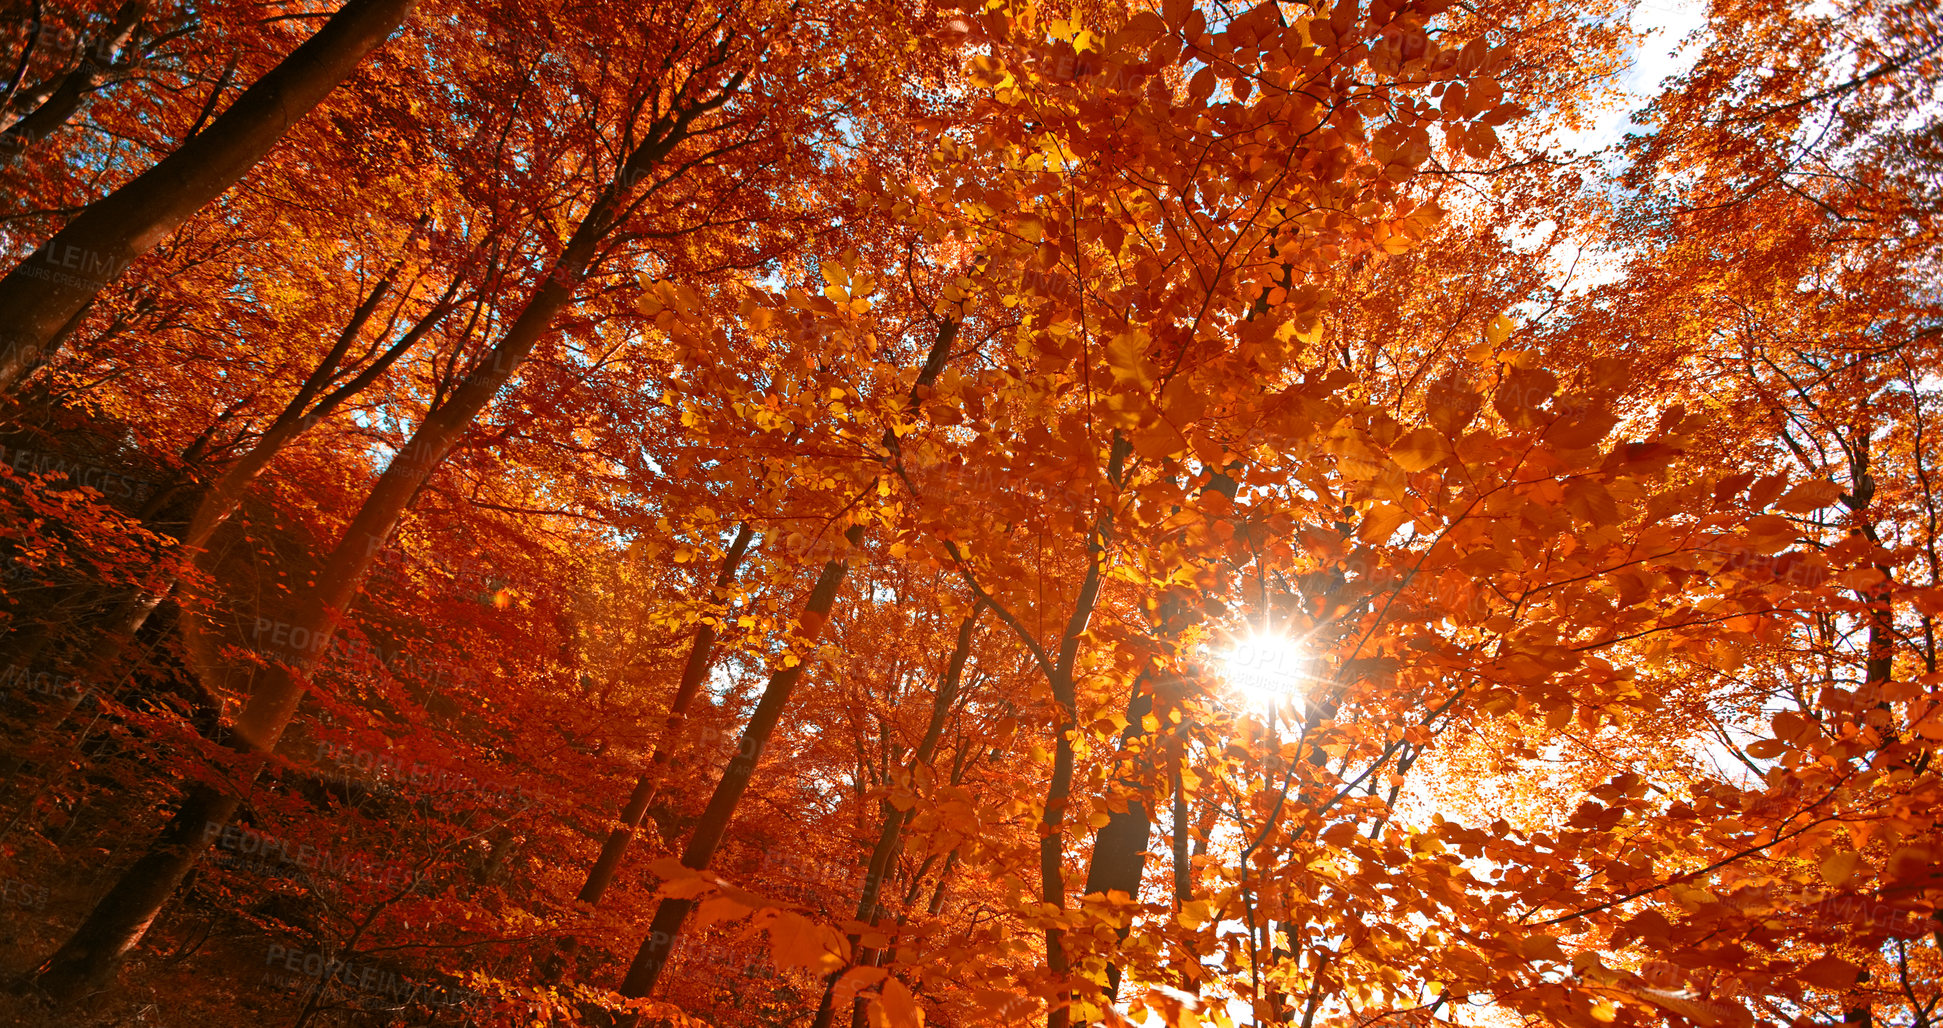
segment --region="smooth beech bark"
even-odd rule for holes
[[[1076,686],[1074,676],[1080,640],[1088,625],[1099,596],[1112,528],[1111,512],[1101,513],[1088,540],[1088,567],[1048,677],[1056,708],[1054,765],[1048,783],[1042,819],[1043,831],[1039,848],[1043,901],[1063,910],[1066,905],[1063,869],[1064,817],[1070,798],[1075,755],[1072,736],[1078,731]],[[1065,952],[1063,931],[1050,926],[1045,933],[1048,968],[1062,980],[1070,973],[1070,962]],[[1110,451],[1108,478],[1116,487],[1121,483],[1126,460],[1132,449],[1130,441],[1116,429]],[[1064,1028],[1071,1021],[1070,994],[1064,989],[1048,1015],[1048,1028]]]
[[[1086,535],[1088,566],[1055,651],[1050,656],[1031,630],[981,586],[959,547],[947,538],[941,542],[973,594],[993,607],[996,616],[1016,634],[1046,678],[1055,703],[1052,733],[1056,748],[1040,825],[1041,900],[1062,911],[1066,904],[1063,865],[1065,809],[1070,800],[1074,760],[1073,734],[1077,731],[1077,700],[1074,674],[1079,645],[1099,598],[1112,530],[1111,511],[1098,514]],[[1044,936],[1048,970],[1063,982],[1071,971],[1060,928],[1048,927]],[[1131,441],[1116,428],[1109,450],[1107,478],[1115,487],[1122,485],[1126,461],[1132,453]],[[1071,992],[1063,985],[1048,1014],[1048,1028],[1065,1028],[1070,1022]]]
[[[1137,899],[1147,860],[1154,816],[1141,789],[1158,765],[1157,742],[1143,724],[1146,717],[1155,716],[1164,730],[1170,769],[1168,779],[1178,826],[1184,819],[1184,799],[1181,794],[1178,753],[1182,747],[1179,722],[1180,678],[1171,678],[1164,693],[1144,668],[1132,686],[1117,759],[1133,763],[1121,777],[1127,808],[1108,812],[1109,821],[1096,832],[1084,892],[1088,895],[1116,890]],[[1161,597],[1158,632],[1169,645],[1177,641],[1184,630],[1200,618],[1181,595],[1170,593]],[[1176,906],[1187,901],[1185,836],[1177,829],[1173,845]],[[1117,961],[1108,961],[1105,997],[1109,1003],[1116,999],[1123,971]],[[1216,491],[1233,501],[1237,484],[1226,475],[1214,474],[1202,492]],[[1119,940],[1126,940],[1131,926],[1118,930]]]
[[[577,898],[597,905],[613,879],[646,811],[652,805],[686,717],[706,673],[717,632],[713,624],[703,623],[696,627],[684,670],[648,768],[641,773],[619,817],[619,823],[611,831]],[[755,535],[747,522],[742,524],[723,559],[710,596],[721,604]]]
[[[1108,821],[1096,833],[1083,894],[1090,895],[1117,891],[1130,898],[1137,898],[1146,863],[1151,833],[1151,813],[1141,791],[1153,763],[1154,738],[1144,724],[1146,718],[1159,712],[1152,688],[1143,689],[1150,677],[1144,670],[1135,681],[1126,713],[1127,724],[1121,734],[1116,762],[1124,768],[1117,783],[1125,800],[1125,810],[1108,810]],[[1116,998],[1122,974],[1118,961],[1108,961],[1106,998],[1109,1002]],[[1131,926],[1119,928],[1118,937],[1124,942]]]
[[[349,0],[322,28],[249,88],[205,128],[143,174],[91,204],[0,281],[0,322],[6,334],[0,341],[0,395],[11,395],[23,379],[50,355],[99,292],[197,212],[243,177],[298,120],[320,104],[368,55],[403,24],[418,0]]]

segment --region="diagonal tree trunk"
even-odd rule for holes
[[[741,736],[739,745],[684,849],[680,863],[693,870],[707,869],[751,780],[760,755],[806,666],[800,664],[776,670],[769,680],[756,709]],[[694,904],[693,900],[668,898],[659,903],[648,934],[640,945],[619,991],[626,998],[650,996]],[[846,557],[839,557],[825,562],[800,618],[802,638],[813,641],[827,619],[848,566]],[[929,387],[943,370],[959,325],[950,319],[941,326],[931,350],[909,393],[907,409],[918,405],[920,391]],[[852,549],[862,544],[863,525],[853,525],[845,534]],[[898,440],[894,432],[886,432],[885,448],[894,451]],[[640,1018],[629,1016],[622,1023],[636,1024]]]
[[[907,778],[915,775],[919,769],[928,766],[933,757],[951,708],[957,697],[964,667],[970,653],[977,622],[986,605],[980,600],[961,622],[955,644],[938,687],[926,731],[906,769]],[[873,926],[880,915],[879,896],[901,843],[901,833],[913,810],[899,810],[886,802],[880,834],[871,854],[855,916],[857,921]],[[836,984],[842,971],[829,974],[814,1022],[814,1028],[828,1028],[833,1019]],[[856,960],[858,965],[873,964],[876,953],[872,951]],[[860,937],[852,934],[850,944],[854,950]]]
[[[23,379],[58,347],[60,337],[77,323],[96,295],[195,213],[242,178],[297,121],[324,100],[370,52],[397,30],[415,6],[416,0],[349,0],[319,31],[255,83],[206,128],[147,171],[85,209],[0,281],[0,325],[6,325],[6,337],[0,340],[0,396],[11,395]]]
[[[417,493],[477,415],[502,388],[567,305],[588,273],[595,253],[615,226],[622,198],[687,137],[696,118],[724,103],[741,87],[747,70],[732,75],[713,98],[657,120],[599,195],[528,302],[495,347],[445,401],[429,411],[405,447],[391,461],[300,602],[292,623],[291,637],[310,640],[309,646],[268,667],[235,721],[228,744],[259,766],[269,758],[307,691],[307,677],[329,645],[341,616],[355,597],[368,570]],[[85,989],[102,986],[139,941],[168,898],[208,845],[212,827],[218,831],[237,809],[239,796],[196,784],[161,836],[94,908],[72,938],[30,974],[41,989],[56,999],[74,999]]]
[[[609,835],[577,898],[591,904],[597,904],[610,884],[643,817],[652,804],[686,716],[706,674],[717,632],[712,624],[698,624],[680,682],[648,768],[641,773],[616,824]],[[717,574],[712,594],[715,601],[721,603],[754,536],[749,523],[741,524]]]
[[[148,12],[148,0],[127,0],[120,7],[106,33],[85,50],[80,61],[59,77],[36,106],[0,131],[0,162],[14,160],[35,144],[63,128],[83,107],[92,93],[101,88]]]
[[[152,613],[181,582],[212,537],[240,505],[248,488],[287,445],[367,388],[437,326],[454,307],[459,281],[455,281],[428,311],[395,342],[334,390],[330,386],[341,377],[343,360],[380,303],[389,293],[400,265],[394,265],[355,310],[330,351],[251,448],[233,462],[203,492],[169,562],[150,584],[112,603],[107,624],[77,677],[88,683],[118,683],[97,688],[111,694],[128,673],[122,669],[124,652]],[[94,693],[93,689],[67,697],[44,721],[50,732]],[[25,757],[16,755],[0,767],[0,792],[6,789]]]

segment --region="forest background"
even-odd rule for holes
[[[0,16],[0,973],[0,1020],[17,1025],[1216,1025],[1932,1026],[1943,991],[1939,518],[1943,19],[1926,0],[1721,1],[1671,9],[1557,0],[1073,3],[472,0],[28,0]]]

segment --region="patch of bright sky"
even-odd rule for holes
[[[1632,116],[1658,94],[1667,79],[1688,72],[1700,54],[1697,31],[1705,25],[1706,13],[1704,0],[1641,0],[1630,16],[1630,27],[1644,35],[1633,51],[1629,65],[1618,81],[1624,99],[1613,104],[1583,130],[1561,134],[1558,144],[1583,154],[1614,148],[1633,127]]]
[[[1691,69],[1700,54],[1707,9],[1704,0],[1642,0],[1632,11],[1628,23],[1641,36],[1616,84],[1620,94],[1583,129],[1558,133],[1547,141],[1550,149],[1596,156],[1602,168],[1614,173],[1619,167],[1619,148],[1628,133],[1639,130],[1633,118],[1657,96],[1667,80]],[[1552,245],[1550,256],[1555,283],[1571,294],[1617,279],[1622,272],[1623,254],[1600,250],[1588,240],[1566,239]],[[1557,226],[1547,221],[1522,234],[1515,242],[1537,247]]]

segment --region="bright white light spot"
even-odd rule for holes
[[[1297,698],[1306,672],[1307,654],[1298,642],[1284,637],[1269,635],[1252,635],[1237,640],[1233,647],[1221,655],[1222,673],[1228,684],[1252,703],[1285,703]]]

